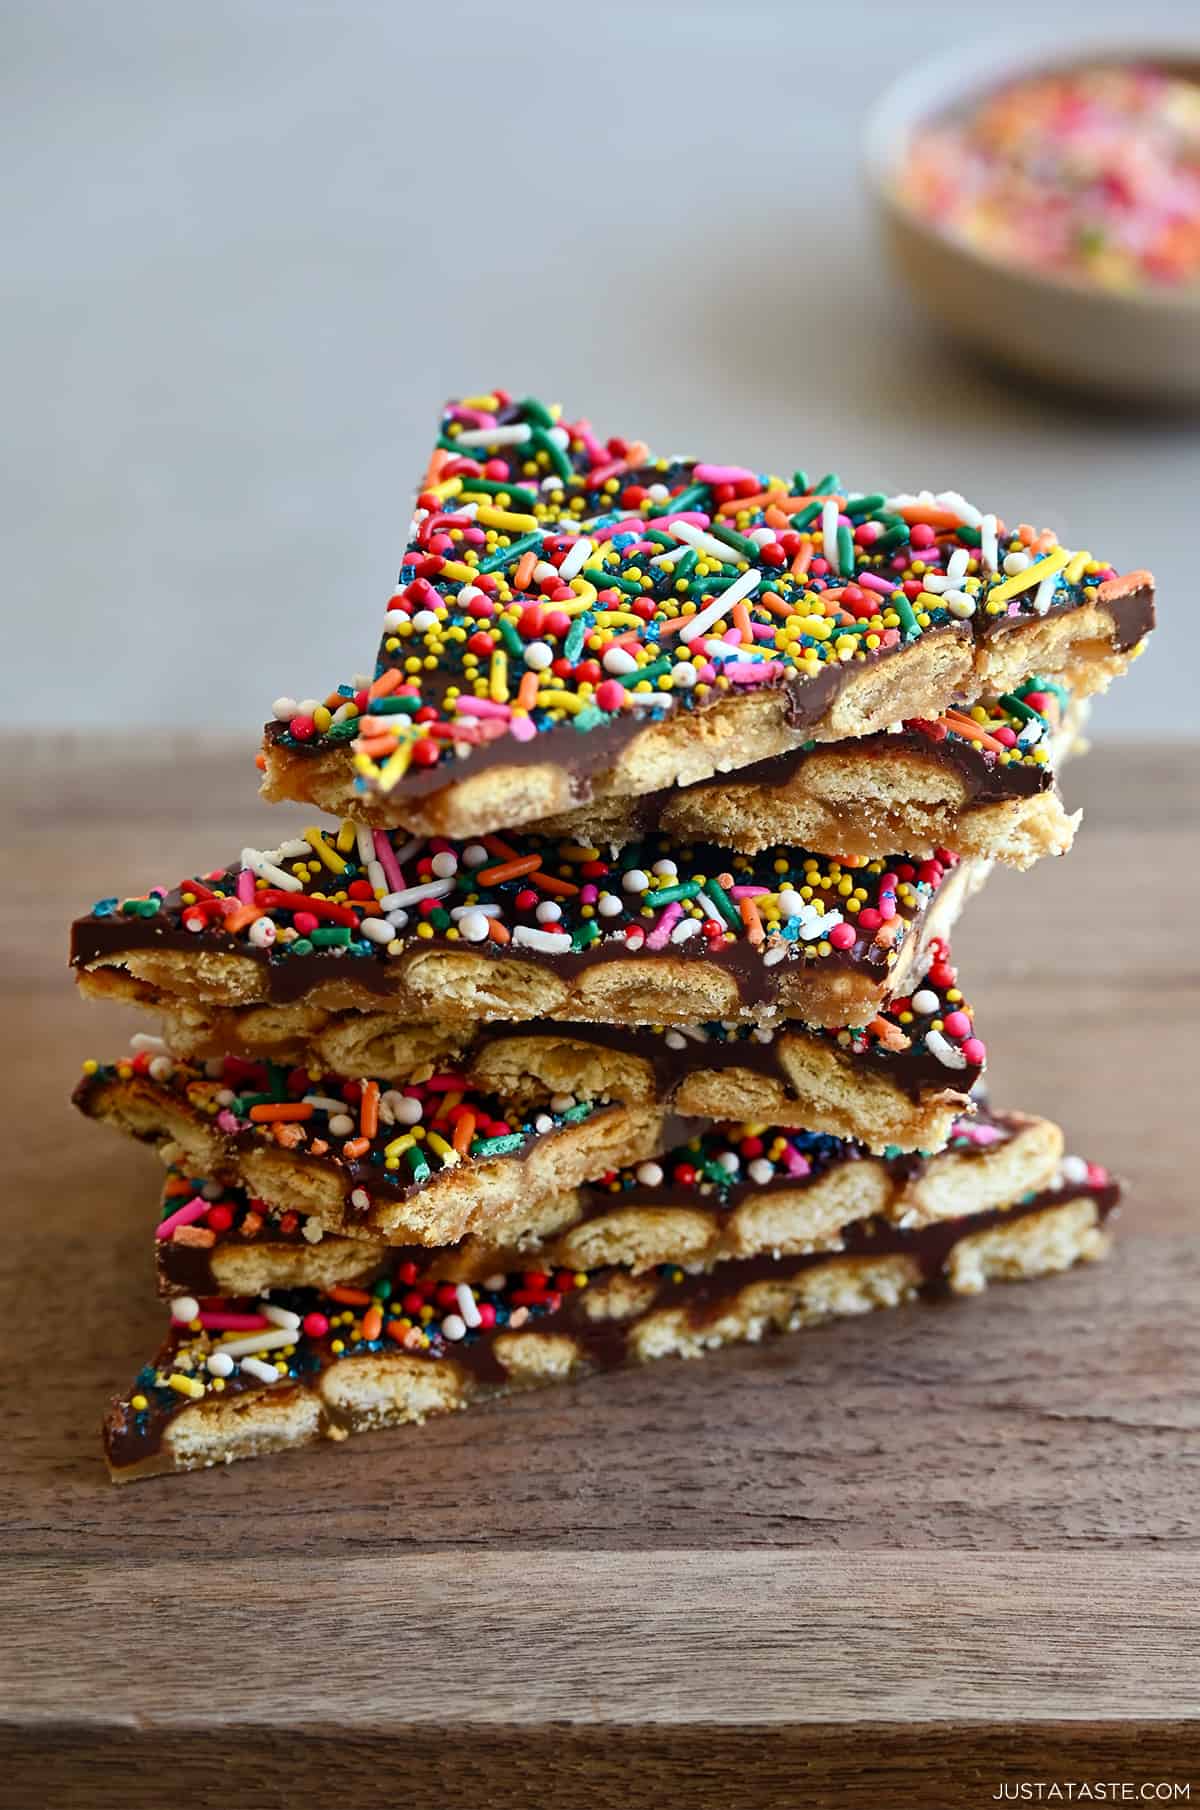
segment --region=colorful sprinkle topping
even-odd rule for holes
[[[498,391],[449,405],[426,476],[371,681],[339,687],[326,700],[276,700],[271,736],[288,749],[314,751],[352,741],[360,791],[437,791],[483,746],[503,743],[488,759],[519,760],[521,747],[556,729],[570,737],[561,758],[579,760],[579,737],[601,730],[622,733],[681,709],[695,710],[733,693],[785,685],[798,695],[829,671],[887,655],[933,629],[981,634],[999,618],[1039,615],[1087,602],[1115,569],[1024,524],[1012,530],[955,492],[890,495],[855,491],[832,472],[781,477],[690,460],[653,458],[641,442],[596,439],[587,421],[563,422],[558,408]]]
[[[1115,291],[1192,284],[1200,277],[1200,83],[1153,67],[1087,67],[1015,83],[987,97],[967,115],[934,123],[915,136],[901,180],[901,196],[911,209],[938,230],[1001,262]]]

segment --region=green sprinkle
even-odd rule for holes
[[[671,536],[659,530],[646,528],[641,531],[641,538],[648,540],[661,546],[665,549],[673,550],[679,545],[678,541]]]
[[[573,664],[577,661],[583,648],[588,626],[583,616],[578,616],[572,623],[563,647],[563,657]]]
[[[473,1142],[470,1153],[473,1158],[483,1158],[509,1154],[521,1148],[525,1141],[523,1134],[514,1133]]]
[[[648,902],[655,907],[665,906],[674,902],[695,897],[701,890],[699,884],[695,881],[664,888],[649,895]]]
[[[842,577],[852,578],[855,571],[855,550],[851,529],[843,525],[839,525],[836,537],[839,567]]]
[[[707,895],[718,908],[729,927],[736,931],[741,929],[741,919],[731,899],[719,882],[712,877],[705,881],[704,890]]]
[[[511,482],[503,482],[471,477],[464,481],[464,489],[456,495],[455,501],[466,501],[477,493],[493,497],[506,496],[527,509],[534,508],[539,500],[536,493],[525,487]]]
[[[546,453],[558,476],[565,482],[573,475],[570,461],[562,447],[544,428],[534,425],[531,429],[531,443]]]
[[[662,516],[669,518],[674,515],[689,511],[709,497],[709,486],[705,483],[695,483],[687,487],[665,505],[661,511]]]
[[[421,698],[413,696],[398,696],[394,694],[371,701],[369,713],[373,716],[385,716],[396,715],[413,716],[421,706]]]
[[[517,405],[518,412],[531,424],[548,430],[556,426],[556,418],[546,406],[537,398],[525,397]]]
[[[310,939],[315,947],[348,947],[352,939],[351,929],[347,926],[332,926],[325,928],[318,928],[310,933]]]
[[[791,527],[798,532],[802,532],[820,516],[822,509],[822,504],[818,501],[813,501],[805,506],[801,511],[789,518]]]
[[[1035,720],[1044,721],[1043,714],[1035,710],[1022,699],[1014,694],[1002,694],[999,699],[1000,704],[1012,714],[1026,721]]]
[[[689,547],[673,564],[671,571],[674,578],[685,577],[696,566],[699,556],[695,549]]]
[[[837,474],[831,471],[825,474],[814,483],[811,488],[813,494],[823,497],[832,494],[840,494],[842,489],[841,481]]]
[[[793,473],[792,484],[792,494],[799,495],[809,494],[810,487],[807,473],[800,468]]]
[[[578,1123],[590,1116],[593,1110],[593,1105],[591,1101],[585,1101],[579,1103],[563,1112],[562,1118],[565,1123]]]
[[[405,1153],[415,1181],[420,1182],[426,1181],[431,1173],[431,1168],[422,1151],[415,1145],[409,1148]]]
[[[978,528],[964,523],[959,526],[957,532],[958,539],[965,545],[976,548],[981,545],[981,533]]]
[[[901,523],[888,528],[885,533],[872,543],[871,553],[885,553],[897,550],[901,546],[909,543],[911,536],[911,527],[906,523]]]
[[[618,682],[630,689],[643,680],[653,681],[659,676],[670,671],[673,664],[671,656],[666,656],[635,671],[618,677]]]
[[[326,741],[341,742],[351,740],[361,732],[361,723],[359,717],[349,717],[332,724],[325,737]]]
[[[579,733],[586,733],[604,724],[608,719],[604,711],[594,704],[590,704],[577,712],[571,720],[575,731]]]
[[[584,950],[599,939],[600,931],[594,920],[586,920],[577,927],[572,934],[572,951],[577,952]]]
[[[289,954],[303,956],[312,952],[314,945],[308,938],[302,937],[288,944]]]
[[[614,587],[637,598],[644,596],[643,587],[639,581],[627,578],[606,568],[593,566],[583,568],[581,575],[599,589]]]
[[[911,606],[901,589],[897,588],[891,595],[888,602],[899,616],[905,639],[910,640],[919,637],[921,630]]]
[[[844,506],[844,512],[853,519],[877,518],[877,512],[886,499],[883,493],[868,493],[848,498]]]
[[[480,574],[490,573],[519,560],[526,552],[538,550],[542,544],[543,534],[539,529],[521,537],[506,548],[499,548],[479,562],[477,569]]]
[[[509,654],[518,660],[523,660],[525,648],[525,644],[517,632],[512,622],[505,616],[500,616],[498,623],[499,634]],[[419,704],[418,698],[411,702]]]
[[[710,534],[735,550],[744,558],[750,561],[758,560],[759,550],[757,543],[720,522],[713,522],[708,530]]]

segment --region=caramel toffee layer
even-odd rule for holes
[[[328,1370],[350,1359],[371,1357],[451,1366],[467,1397],[500,1391],[514,1380],[497,1350],[497,1339],[523,1327],[568,1335],[574,1347],[571,1374],[613,1369],[638,1358],[630,1334],[648,1307],[683,1309],[689,1330],[702,1336],[747,1284],[788,1278],[856,1258],[906,1257],[915,1264],[924,1290],[937,1290],[958,1244],[994,1226],[1025,1221],[1076,1200],[1089,1200],[1102,1223],[1116,1206],[1120,1189],[1112,1181],[1065,1183],[1006,1208],[905,1231],[880,1220],[847,1227],[843,1252],[784,1258],[767,1255],[723,1263],[709,1273],[689,1274],[676,1266],[664,1265],[633,1317],[593,1318],[587,1311],[589,1289],[603,1287],[620,1273],[609,1270],[553,1276],[540,1272],[492,1277],[479,1289],[413,1278],[393,1288],[283,1291],[263,1301],[187,1302],[192,1319],[176,1325],[154,1363],[143,1368],[128,1396],[114,1401],[104,1428],[105,1450],[114,1473],[155,1466],[165,1433],[178,1416],[240,1395],[315,1390]]]
[[[197,958],[174,983],[181,997],[224,1003],[295,1003],[327,989],[340,1003],[390,1001],[411,1014],[429,1008],[434,963],[447,963],[436,1005],[448,1012],[460,987],[489,998],[499,988],[517,989],[521,972],[544,972],[576,991],[580,1017],[610,1022],[611,1002],[600,989],[606,963],[624,987],[681,987],[682,1023],[704,1014],[686,1010],[689,978],[727,990],[737,1016],[782,1010],[801,1017],[810,992],[816,1021],[836,1024],[828,989],[864,1002],[869,1017],[909,973],[927,936],[942,932],[986,869],[943,850],[926,860],[840,861],[788,847],[749,854],[651,836],[606,857],[599,849],[526,833],[464,841],[412,839],[345,823],[338,829],[315,829],[269,853],[246,848],[239,863],[140,898],[104,899],[72,927],[72,963],[83,969],[116,964],[165,952]],[[467,1003],[462,1016],[511,1017],[500,1009],[473,1012]],[[214,957],[237,957],[228,979]]]
[[[890,1151],[879,1157],[853,1141],[780,1127],[728,1126],[706,1130],[660,1157],[621,1167],[575,1190],[571,1213],[554,1216],[554,1230],[592,1222],[630,1207],[655,1213],[690,1207],[729,1220],[743,1205],[779,1196],[800,1197],[838,1171],[886,1176],[889,1217],[908,1218],[910,1185],[924,1176],[967,1164],[975,1168],[1041,1122],[983,1107],[974,1117],[957,1122],[944,1153]],[[452,1281],[478,1273],[481,1260],[493,1267],[519,1263],[519,1248],[529,1227],[538,1228],[538,1214],[531,1202],[527,1220],[507,1223],[499,1232],[433,1256],[428,1247],[387,1245],[329,1235],[302,1209],[274,1207],[239,1190],[174,1171],[165,1185],[156,1245],[160,1292],[205,1297],[225,1292],[214,1266],[224,1251],[296,1252],[318,1249],[323,1264],[335,1257],[340,1277],[357,1282],[413,1265]],[[1048,1164],[1039,1143],[1030,1180],[1041,1181],[1054,1170],[1060,1145],[1050,1147]],[[840,1244],[845,1228],[838,1226],[830,1237]]]

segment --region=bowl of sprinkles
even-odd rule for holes
[[[867,131],[866,159],[888,253],[907,285],[939,323],[986,354],[1060,384],[1097,390],[1115,398],[1192,405],[1200,402],[1200,50],[1143,42],[1136,46],[1080,45],[950,57],[884,96]]]

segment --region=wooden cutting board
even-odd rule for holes
[[[6,1607],[0,1678],[1,1801],[26,1806],[511,1805],[984,1805],[1029,1784],[1071,1781],[1200,1784],[1200,1396],[1200,1102],[1195,1095],[1199,854],[1194,747],[1104,749],[1067,776],[1087,821],[1068,860],[993,879],[956,936],[956,956],[991,1049],[993,1098],[1061,1118],[1072,1147],[1110,1164],[1132,1184],[1114,1260],[1068,1277],[804,1333],[774,1345],[568,1386],[453,1420],[213,1473],[111,1488],[96,1437],[105,1403],[155,1347],[163,1317],[150,1280],[157,1160],[74,1117],[66,1101],[82,1057],[116,1052],[137,1018],[76,1001],[65,965],[67,919],[100,895],[175,880],[276,835],[289,815],[259,805],[248,750],[191,742],[145,757],[129,743],[88,740],[39,754],[5,744],[4,1087],[10,1142],[0,1310],[8,1442],[0,1475],[0,1574]]]

